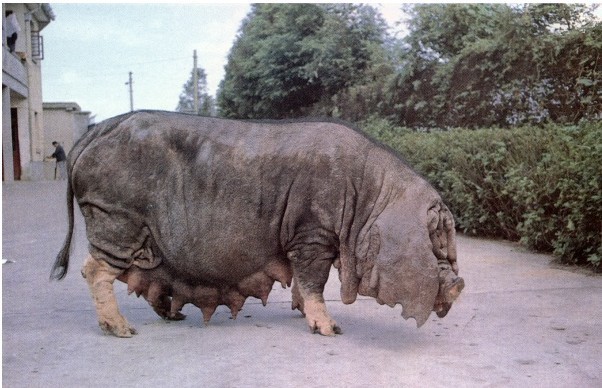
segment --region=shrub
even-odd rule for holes
[[[440,192],[456,216],[458,228],[467,234],[516,240],[535,250],[555,252],[566,263],[589,264],[601,270],[602,250],[602,127],[599,122],[583,123],[578,126],[566,127],[555,125],[509,129],[453,130],[429,133],[414,132],[394,127],[383,121],[373,120],[366,123],[366,131],[398,150],[418,172],[424,175]]]
[[[588,262],[599,269],[602,256],[601,240],[602,226],[602,131],[600,124],[590,123],[575,127],[550,127],[549,140],[537,164],[531,169],[526,190],[515,190],[516,201],[525,202],[529,204],[523,220],[517,227],[521,236],[521,241],[530,247],[547,250],[551,249],[566,262],[575,263]]]

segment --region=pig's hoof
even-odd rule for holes
[[[445,302],[451,303],[457,299],[463,289],[464,289],[465,285],[464,279],[458,276],[450,285],[443,290],[443,294],[445,298]]]
[[[436,313],[439,318],[444,318],[447,314],[451,308],[452,304],[450,303],[441,303],[438,307],[437,305],[437,309]]]
[[[435,305],[434,310],[439,318],[445,317],[451,308],[452,304],[457,298],[463,289],[465,285],[463,278],[457,277],[449,284],[440,290],[441,292],[440,296],[438,296],[438,300]]]
[[[136,329],[130,326],[128,322],[124,320],[123,322],[115,323],[111,323],[106,321],[104,322],[99,322],[100,327],[105,334],[109,334],[114,335],[121,338],[129,338],[138,333],[137,332]]]
[[[177,321],[184,320],[186,317],[186,315],[179,312],[177,312],[174,314],[171,313],[164,318],[167,320],[173,321]]]
[[[330,320],[327,322],[318,323],[320,322],[314,322],[310,327],[311,332],[315,334],[318,333],[325,336],[333,336],[337,334],[341,334],[343,333],[341,329],[334,320]]]

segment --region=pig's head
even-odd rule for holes
[[[436,192],[426,184],[417,187],[409,188],[400,195],[391,197],[382,211],[366,229],[355,250],[353,267],[356,273],[345,277],[345,270],[341,272],[343,302],[351,303],[357,294],[375,297],[378,302],[392,307],[398,303],[403,306],[402,316],[406,319],[414,317],[419,327],[425,323],[433,310],[441,317],[445,315],[464,285],[463,280],[457,276],[458,268],[456,260],[455,231],[453,217]]]

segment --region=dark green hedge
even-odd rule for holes
[[[602,270],[602,122],[591,122],[569,127],[554,125],[508,129],[454,130],[428,133],[411,131],[391,126],[385,121],[376,119],[364,123],[364,130],[398,150],[415,169],[429,180],[441,193],[454,212],[458,228],[467,234],[517,240],[534,250],[554,252],[566,263],[588,264]]]

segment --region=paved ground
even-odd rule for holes
[[[414,321],[403,321],[399,307],[392,309],[366,297],[349,306],[340,303],[336,275],[328,282],[327,297],[329,310],[345,331],[343,335],[330,338],[310,334],[301,315],[290,310],[290,292],[275,285],[267,307],[250,298],[236,320],[230,320],[227,308],[219,309],[208,327],[202,326],[200,311],[190,305],[183,311],[189,316],[185,321],[170,323],[158,318],[144,300],[127,295],[125,285],[116,287],[121,310],[140,333],[132,339],[120,339],[103,335],[97,326],[95,312],[84,281],[79,274],[86,247],[82,217],[77,218],[76,244],[68,277],[60,282],[49,282],[48,275],[55,255],[63,241],[66,229],[65,182],[3,184],[3,258],[12,261],[2,266],[3,285],[2,372],[3,387],[141,387],[145,386],[192,387],[446,387],[454,386],[551,387],[602,387],[602,277],[550,266],[550,256],[527,253],[515,244],[460,237],[458,247],[461,272],[467,285],[460,299],[444,320],[433,315],[421,329],[416,329]]]

